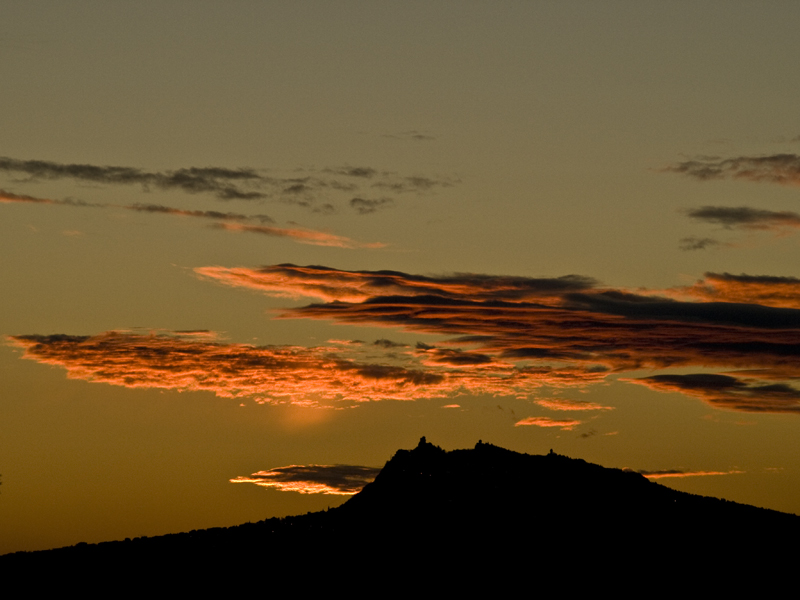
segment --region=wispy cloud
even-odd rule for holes
[[[301,227],[281,228],[262,224],[275,222],[272,218],[264,214],[248,215],[238,213],[204,210],[190,210],[155,204],[133,204],[129,205],[93,204],[70,200],[55,200],[15,194],[0,190],[0,203],[27,203],[81,207],[106,208],[119,208],[132,211],[176,216],[209,219],[217,222],[211,227],[239,233],[255,233],[275,237],[288,238],[302,243],[321,246],[345,248],[382,248],[387,245],[379,242],[364,243],[330,233]],[[257,221],[263,225],[248,225],[246,221]]]
[[[515,423],[515,426],[533,426],[550,428],[551,427],[556,427],[565,430],[571,430],[582,423],[582,421],[576,420],[560,420],[543,417],[528,417]]]
[[[290,238],[302,243],[320,246],[347,248],[381,248],[386,246],[382,243],[361,243],[342,236],[316,230],[300,228],[279,228],[275,227],[222,222],[214,225],[214,227],[228,231],[254,233],[275,237]]]
[[[59,200],[50,199],[35,197],[27,195],[16,194],[5,190],[0,190],[0,203],[23,203],[49,205],[58,205],[78,207],[103,207],[107,205],[92,204],[76,200],[69,199]]]
[[[386,197],[375,199],[366,198],[370,190],[379,189],[387,193],[427,195],[436,188],[450,187],[459,181],[451,178],[422,175],[404,175],[367,166],[314,168],[279,172],[253,168],[203,167],[191,167],[174,170],[150,171],[136,167],[62,163],[42,160],[23,160],[0,156],[0,173],[21,174],[28,177],[17,184],[47,180],[67,180],[105,185],[138,185],[145,191],[162,190],[177,190],[191,194],[206,194],[221,200],[272,200],[304,208],[318,214],[332,214],[337,212],[337,205],[343,202],[361,214],[369,214],[394,205],[394,199]]]
[[[674,478],[679,478],[705,476],[715,476],[745,473],[741,470],[719,471],[686,471],[674,469],[669,470],[661,470],[655,471],[639,470],[638,473],[649,479]]]
[[[371,199],[366,199],[357,197],[351,199],[349,203],[350,207],[354,209],[359,214],[365,215],[366,214],[371,214],[381,208],[385,208],[394,204],[393,200],[389,198]]]
[[[684,251],[701,250],[720,245],[723,243],[715,239],[706,237],[707,238],[700,238],[693,236],[680,239],[679,248]]]
[[[437,137],[429,133],[416,130],[409,130],[404,132],[394,133],[385,133],[380,135],[383,137],[400,140],[423,141],[434,141]]]
[[[705,206],[704,207],[686,210],[686,213],[690,218],[719,225],[727,229],[739,228],[755,230],[782,230],[788,228],[800,228],[800,214],[789,211],[773,211],[743,206],[739,207]]]
[[[349,177],[354,177],[358,178],[371,179],[379,175],[379,172],[374,168],[362,166],[360,167],[353,167],[347,166],[345,167],[331,168],[325,169],[325,172],[332,173]]]
[[[280,490],[308,494],[354,495],[375,478],[381,469],[373,467],[346,465],[291,465],[254,473],[249,476],[242,476],[229,480],[233,483],[253,483],[259,486]]]
[[[544,398],[533,401],[538,405],[545,408],[556,411],[589,411],[612,410],[615,408],[586,401],[579,401],[562,398]]]
[[[263,179],[255,170],[243,168],[233,169],[218,167],[197,168],[193,167],[171,171],[153,172],[131,167],[90,165],[86,164],[68,164],[39,160],[21,160],[0,156],[0,171],[22,173],[36,180],[70,179],[105,184],[139,185],[164,189],[178,189],[190,193],[210,193],[221,199],[256,199],[266,197],[263,193],[242,188],[243,184],[258,182]]]
[[[762,156],[741,156],[729,158],[705,157],[677,163],[664,169],[664,171],[682,174],[700,180],[723,179],[727,178],[787,185],[800,185],[800,155],[787,153]]]
[[[416,193],[428,191],[438,187],[451,187],[455,183],[447,179],[426,177],[422,176],[407,176],[395,180],[379,181],[372,184],[372,187],[388,190],[397,193],[407,193],[412,192]]]
[[[155,204],[134,204],[125,206],[123,208],[139,212],[166,214],[178,216],[183,216],[204,218],[227,221],[240,221],[257,220],[263,223],[274,223],[273,219],[266,215],[247,215],[229,212],[190,210],[181,209]]]

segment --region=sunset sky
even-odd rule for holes
[[[800,147],[798,2],[526,2],[198,2],[4,2],[0,8],[0,335],[0,553],[222,526],[333,507],[344,501],[400,448],[413,448],[421,436],[446,449],[473,447],[478,440],[526,453],[556,452],[611,467],[630,468],[677,489],[800,514]]]

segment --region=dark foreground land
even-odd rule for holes
[[[33,569],[40,573],[125,575],[127,581],[153,577],[197,576],[291,578],[369,577],[390,571],[398,583],[418,578],[457,579],[461,584],[503,573],[515,577],[536,573],[536,577],[572,577],[603,572],[650,574],[657,579],[676,568],[710,572],[718,568],[730,573],[755,573],[795,566],[800,517],[722,500],[678,492],[652,482],[633,472],[607,468],[552,453],[544,456],[521,454],[479,442],[474,449],[447,452],[423,440],[414,450],[399,450],[370,485],[341,506],[327,511],[236,526],[101,544],[85,544],[48,551],[16,553],[0,557],[0,570],[6,574]]]

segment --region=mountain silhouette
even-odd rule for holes
[[[636,570],[693,565],[746,569],[779,568],[795,558],[787,549],[800,532],[800,516],[684,493],[661,486],[632,471],[606,468],[557,454],[527,455],[479,442],[473,449],[446,451],[422,439],[414,450],[399,450],[371,483],[341,506],[326,511],[235,526],[115,542],[84,544],[40,552],[20,552],[0,557],[0,567],[34,568],[44,573],[91,567],[107,573],[132,572],[168,578],[185,564],[208,575],[257,572],[265,568],[288,577],[304,577],[310,572],[334,578],[353,569],[371,574],[392,572],[392,577],[442,579],[448,574],[483,578],[489,571],[537,568],[537,572],[560,577],[624,568]]]

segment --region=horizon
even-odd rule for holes
[[[553,452],[611,468],[627,468],[680,490],[800,515],[800,460],[793,446],[800,427],[800,250],[800,127],[793,102],[799,90],[790,60],[800,45],[792,26],[797,4],[703,3],[471,2],[399,5],[361,2],[245,3],[233,7],[210,1],[121,6],[89,1],[8,4],[0,26],[3,144],[0,154],[0,273],[5,291],[0,297],[0,554],[233,525],[339,506],[397,451],[424,436],[444,448],[473,447],[476,440],[530,455]]]

